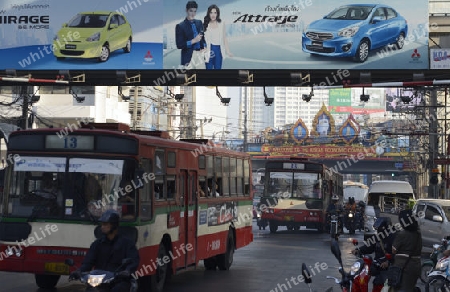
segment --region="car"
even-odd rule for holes
[[[437,244],[441,242],[441,240],[450,234],[450,200],[440,199],[418,199],[413,208],[413,213],[418,219],[422,237],[422,243],[424,247],[431,248],[433,244]],[[418,213],[422,211],[422,214]]]
[[[132,44],[132,29],[130,24],[124,15],[120,13],[111,11],[97,11],[95,12],[82,12],[73,17],[68,23],[64,23],[53,40],[53,52],[55,57],[59,60],[67,58],[96,58],[101,62],[106,62],[109,58],[111,53],[122,48],[125,53],[130,53]]]
[[[361,63],[365,62],[368,58],[370,51],[392,44],[398,49],[403,48],[408,31],[408,27],[406,19],[390,6],[378,4],[355,4],[349,5],[341,6],[319,20],[314,21],[307,26],[302,35],[302,50],[313,55],[317,55],[335,57],[351,57],[356,61]]]

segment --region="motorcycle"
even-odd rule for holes
[[[110,285],[119,279],[118,272],[131,262],[131,259],[128,258],[123,260],[120,266],[114,272],[102,270],[93,270],[89,272],[85,272],[81,273],[81,278],[78,280],[82,283],[86,285],[86,291],[92,292],[97,291],[110,291]],[[138,284],[136,278],[131,277],[127,280],[131,283],[130,292],[138,292]],[[74,266],[74,261],[71,259],[66,259],[65,264],[70,266]],[[73,281],[70,278],[69,281]]]
[[[266,230],[266,228],[268,225],[268,223],[266,219],[262,219],[261,217],[261,213],[262,212],[258,211],[257,216],[257,225],[259,228],[259,230],[264,229],[262,230]]]
[[[340,265],[339,269],[339,273],[342,275],[341,279],[330,276],[325,277],[328,279],[334,279],[336,284],[340,286],[342,291],[347,292],[368,292],[368,285],[371,277],[369,273],[369,268],[372,264],[373,260],[371,256],[363,256],[359,258],[351,267],[349,272],[346,272],[343,266],[340,248],[337,241],[332,239],[331,246],[331,251],[338,261]],[[357,245],[358,243],[355,239],[352,244]],[[325,291],[333,291],[331,287]]]
[[[430,255],[430,259],[423,262],[421,266],[421,272],[420,279],[422,283],[426,284],[427,282],[428,274],[433,271],[433,269],[436,265],[439,259],[443,257],[443,252],[447,249],[448,245],[448,241],[450,240],[450,236],[446,236],[448,237],[443,238],[441,242],[441,244],[434,244],[433,246],[433,250]]]
[[[450,291],[450,273],[449,266],[450,258],[446,256],[438,260],[433,270],[428,275],[427,283],[425,285],[425,291],[427,292],[438,291],[442,292],[446,291]]]
[[[346,222],[346,227],[348,231],[349,229],[349,234],[355,234],[356,224],[355,215],[355,211],[351,210],[350,209],[347,213]]]
[[[330,232],[329,231],[330,234],[332,239],[338,239],[339,234],[343,232],[342,227],[342,223],[341,216],[338,211],[337,213],[335,210],[335,212],[328,214],[328,218],[327,221]]]

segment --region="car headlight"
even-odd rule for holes
[[[342,37],[352,37],[358,32],[359,28],[358,26],[356,26],[352,27],[343,29],[338,32],[338,35]]]
[[[359,271],[361,267],[361,263],[358,261],[356,262],[355,262],[352,266],[350,270],[350,274],[353,276],[354,275]]]
[[[443,271],[447,269],[449,262],[449,260],[445,260],[443,261],[439,261],[436,265],[435,269],[438,270]]]
[[[89,275],[87,283],[88,282],[92,287],[96,287],[101,284],[102,284],[103,280],[106,275],[107,274],[103,274],[101,275]]]
[[[98,32],[94,34],[87,38],[86,41],[91,42],[95,41],[99,41],[100,39],[100,32]]]

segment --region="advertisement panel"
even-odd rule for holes
[[[450,69],[450,49],[430,49],[430,69]]]
[[[187,0],[164,1],[164,68],[215,69],[392,69],[428,69],[428,0],[410,0],[406,5],[404,0],[391,0],[367,1],[343,0],[338,2],[330,0],[281,0],[277,1],[245,0],[225,0],[218,3],[207,0],[197,0],[197,7],[187,7]],[[193,26],[187,19],[189,10],[191,19],[195,19]]]
[[[81,69],[85,70],[110,69],[161,69],[163,61],[162,50],[162,0],[147,0],[125,1],[116,0],[92,1],[88,0],[68,1],[53,1],[49,0],[27,1],[19,1],[5,0],[0,5],[0,33],[2,41],[0,43],[1,69],[36,70]]]
[[[361,114],[367,114],[384,112],[386,108],[385,99],[385,88],[364,88],[364,94],[370,97],[367,102],[361,102],[360,97],[363,92],[361,88],[346,88],[344,89],[330,89],[329,94],[329,103],[328,110],[333,114],[352,114],[356,115]]]

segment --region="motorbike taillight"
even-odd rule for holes
[[[370,267],[373,261],[373,259],[369,256],[364,256],[363,259],[364,263]]]

